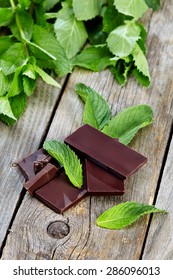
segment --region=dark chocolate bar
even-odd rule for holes
[[[65,143],[69,145],[73,149],[80,154],[91,160],[107,170],[113,173],[119,177],[125,179],[136,171],[147,161],[147,158],[135,151],[117,141],[94,128],[88,125],[84,125],[77,130],[65,139]]]
[[[61,213],[68,209],[75,204],[77,204],[80,200],[86,196],[87,196],[87,190],[85,185],[80,189],[76,188],[72,185],[68,179],[68,177],[63,173],[60,174],[60,175],[55,178],[35,192],[35,196],[46,205],[53,210],[58,213]]]
[[[53,164],[47,163],[47,165],[40,171],[30,180],[25,182],[24,185],[24,186],[31,195],[33,195],[36,190],[37,190],[60,174],[60,172],[57,167],[56,168]]]
[[[108,171],[104,169],[98,165],[87,159],[86,160],[86,169],[85,173],[86,175],[87,189],[89,194],[94,195],[123,195],[124,193],[124,181]]]

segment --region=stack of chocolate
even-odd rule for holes
[[[124,180],[140,168],[147,160],[147,158],[119,142],[118,139],[114,139],[106,135],[94,128],[88,125],[84,125],[66,138],[64,142],[70,146],[76,153],[80,157],[83,167],[84,183],[81,189],[76,188],[71,184],[66,175],[62,166],[49,155],[44,149],[40,149],[22,160],[18,164],[26,180],[24,186],[30,194],[35,196],[46,205],[55,211],[55,212],[62,213],[87,195],[124,195]]]

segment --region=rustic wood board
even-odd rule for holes
[[[56,89],[43,83],[40,79],[34,94],[29,99],[28,105],[26,110],[24,114],[18,122],[14,126],[9,128],[4,123],[0,122],[1,139],[0,146],[1,151],[0,172],[0,219],[0,248],[5,236],[17,204],[20,200],[20,195],[23,185],[23,177],[13,165],[17,160],[21,159],[25,156],[37,149],[44,136],[46,130],[49,124],[53,109],[59,97],[60,90],[56,88]],[[60,82],[63,84],[64,79]]]
[[[95,224],[95,220],[103,211],[117,203],[128,200],[134,200],[147,203],[152,203],[154,198],[158,180],[166,147],[170,132],[173,115],[173,98],[172,94],[173,86],[172,78],[173,60],[172,54],[173,50],[173,44],[170,38],[172,33],[173,24],[171,20],[172,16],[172,7],[173,1],[170,0],[163,4],[162,10],[154,13],[149,26],[148,49],[148,56],[152,79],[152,85],[149,89],[141,88],[132,77],[126,86],[122,88],[117,85],[109,71],[104,71],[101,73],[92,73],[88,71],[76,69],[71,76],[63,94],[48,134],[48,138],[55,138],[62,139],[77,128],[82,124],[82,118],[83,104],[78,98],[74,91],[74,85],[79,82],[83,82],[97,90],[107,99],[114,114],[131,105],[145,103],[151,105],[154,111],[155,121],[153,125],[142,130],[131,144],[133,148],[142,153],[148,157],[148,163],[137,173],[126,181],[126,194],[122,197],[96,197],[86,198],[76,206],[70,209],[62,215],[56,214],[34,198],[32,198],[27,194],[22,203],[16,216],[7,239],[6,245],[3,251],[2,259],[139,259],[140,257],[143,244],[148,223],[148,216],[143,218],[132,226],[126,229],[118,231],[111,231],[99,228]]]
[[[151,260],[156,259],[173,260],[173,225],[172,221],[173,215],[173,162],[173,139],[172,139],[165,168],[162,179],[159,192],[157,197],[156,206],[168,211],[168,214],[162,217],[155,215],[152,220],[148,235],[146,245],[144,250],[143,259],[149,259]]]

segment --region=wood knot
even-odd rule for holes
[[[47,228],[47,231],[48,235],[52,237],[52,238],[61,239],[68,235],[70,231],[70,227],[69,226],[66,222],[60,221],[54,221],[56,222],[52,222]]]

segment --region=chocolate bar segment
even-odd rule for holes
[[[61,173],[60,175],[55,178],[35,192],[35,196],[46,205],[53,210],[58,213],[62,213],[63,212],[75,204],[77,204],[80,200],[86,196],[87,196],[87,190],[85,185],[80,189],[74,187],[70,182],[67,177],[64,173]]]
[[[91,160],[99,165],[105,169],[115,174],[120,178],[125,179],[136,171],[147,161],[147,158],[133,150],[101,132],[94,128],[88,125],[84,125],[69,136],[65,139],[65,143],[69,145],[73,149],[80,154]]]
[[[31,195],[33,195],[36,190],[37,190],[60,174],[59,170],[53,165],[49,163],[47,163],[47,165],[30,180],[25,182],[24,185],[24,186]]]
[[[89,160],[86,159],[86,169],[85,174],[86,172],[87,189],[89,194],[94,195],[123,195],[124,193],[124,181],[108,171],[104,169],[98,165]]]

